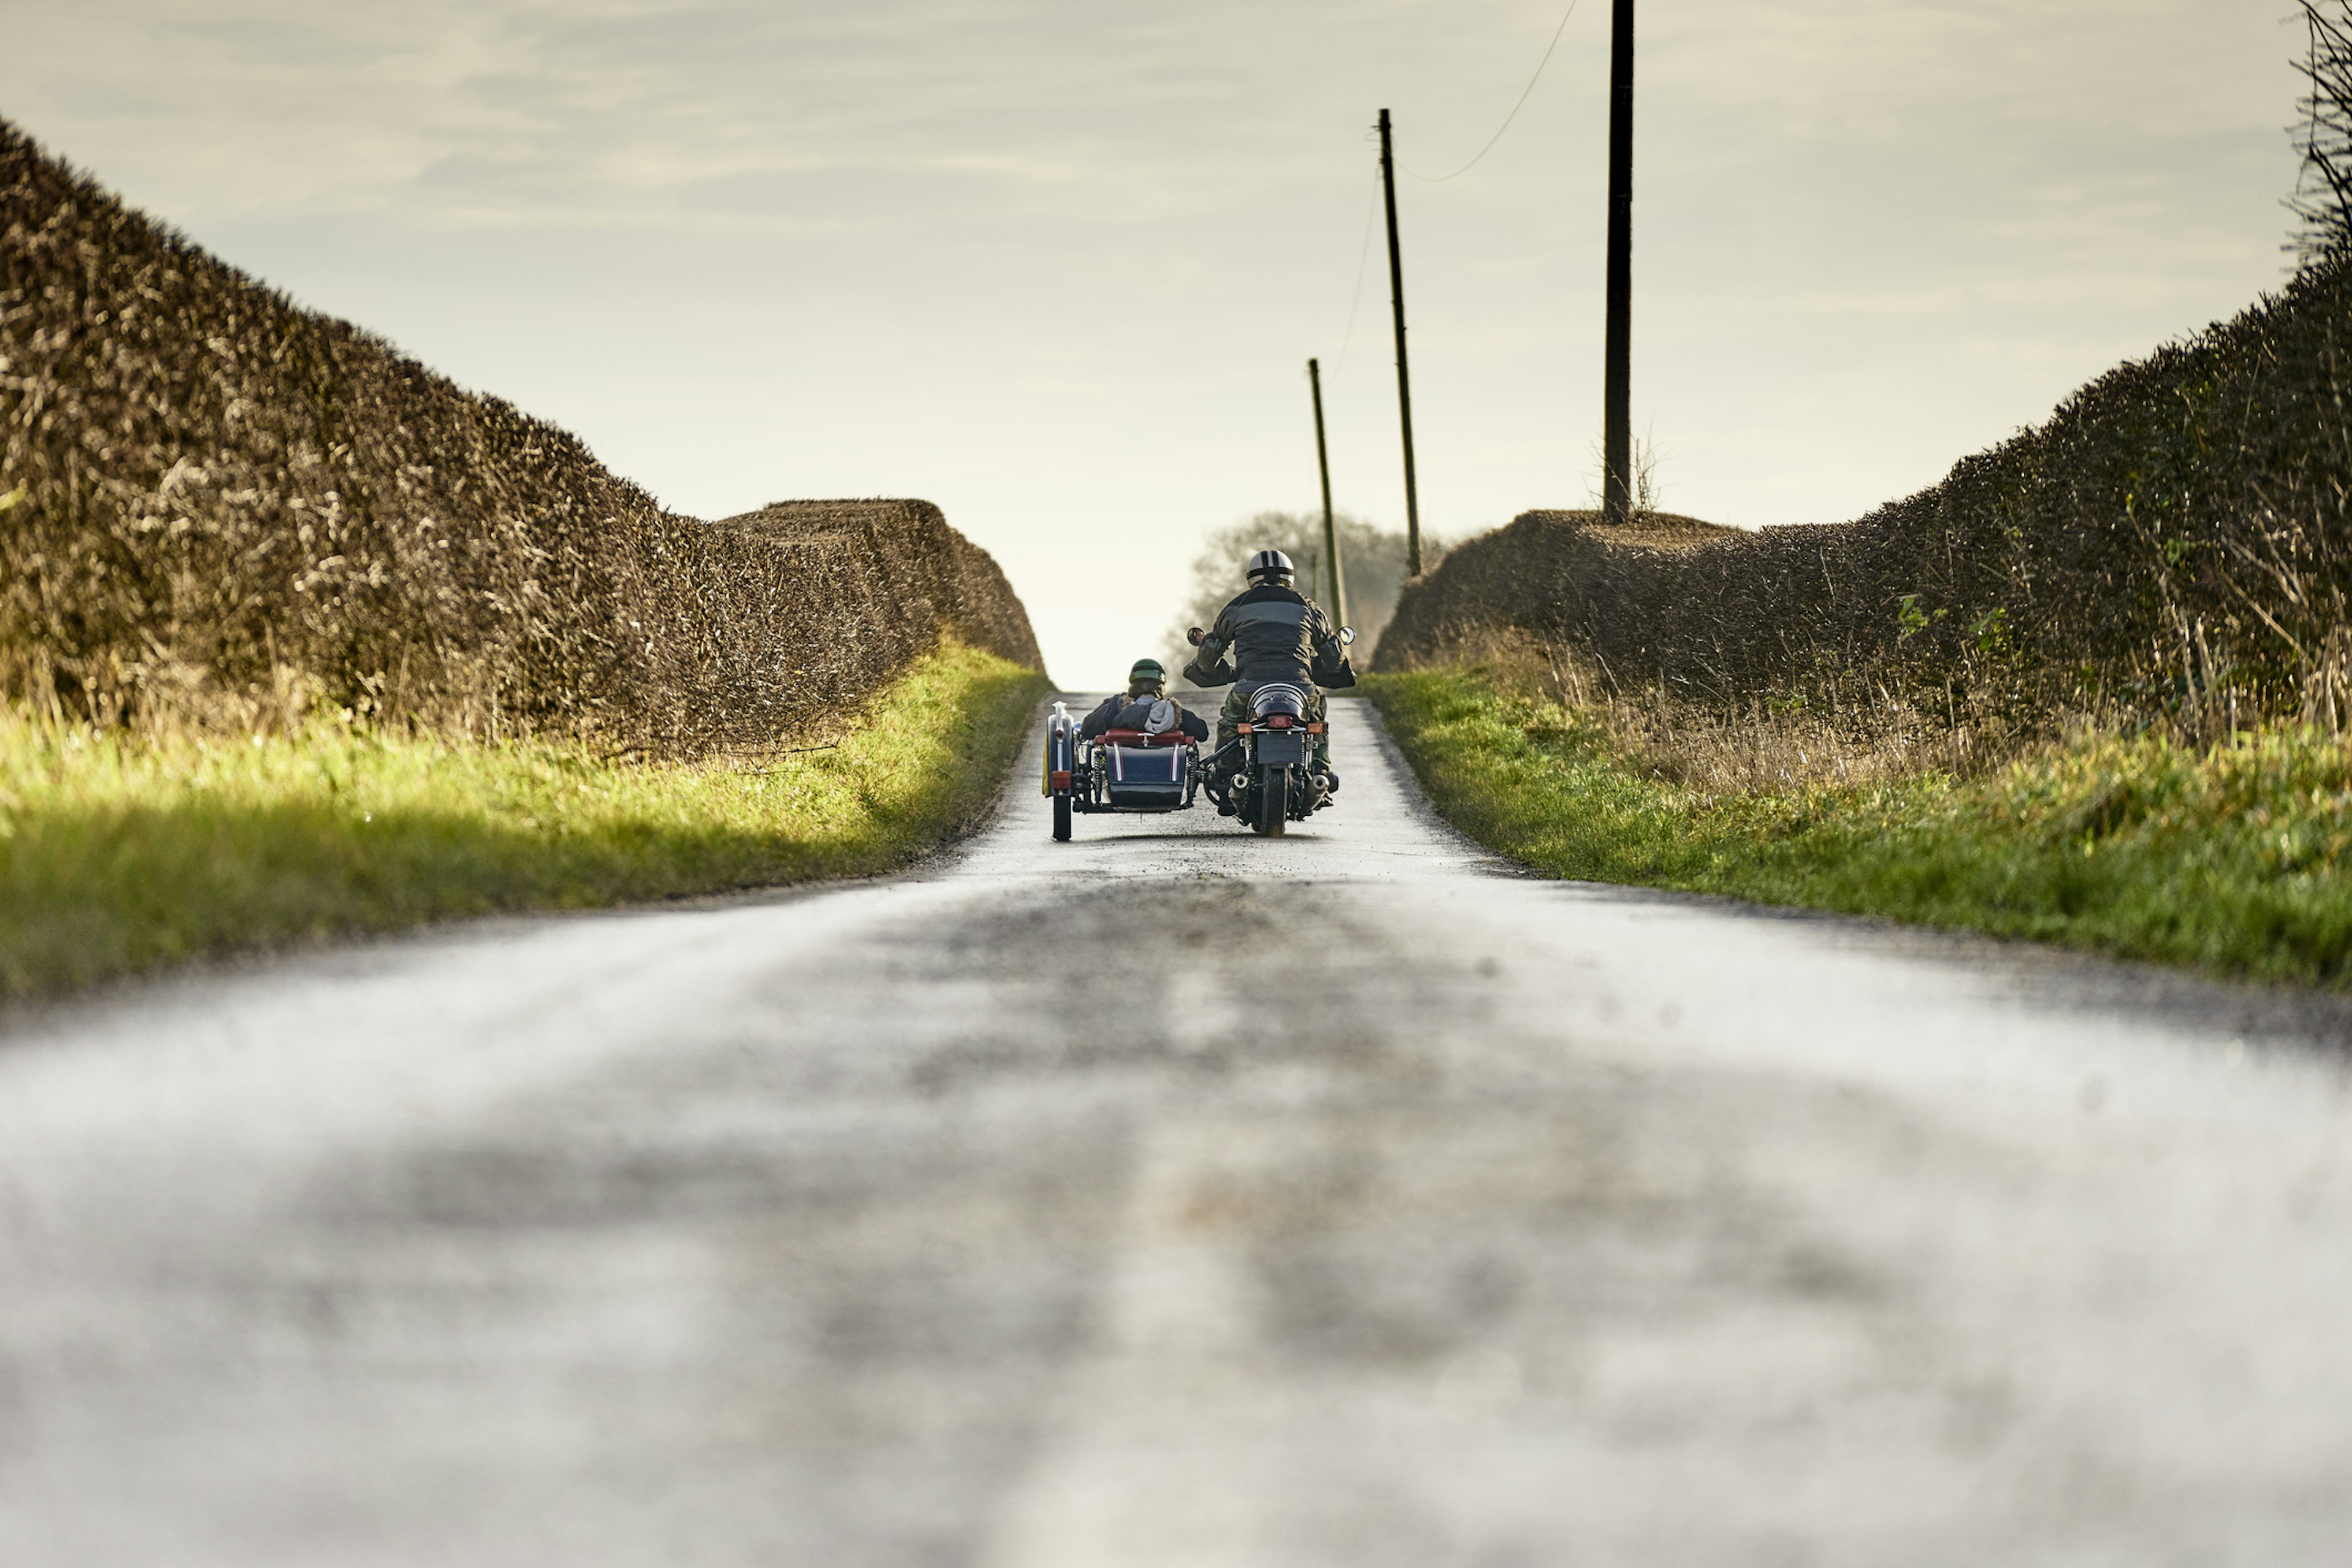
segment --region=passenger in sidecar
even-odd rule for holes
[[[1131,668],[1128,693],[1105,700],[1080,722],[1058,701],[1047,720],[1043,791],[1053,800],[1055,839],[1069,839],[1074,814],[1109,812],[1167,812],[1192,806],[1200,781],[1199,743],[1208,736],[1208,724],[1165,695],[1163,668],[1156,660],[1142,659]]]
[[[1154,658],[1139,659],[1131,668],[1127,693],[1106,698],[1081,723],[1080,735],[1092,740],[1114,730],[1127,730],[1151,735],[1178,731],[1196,741],[1206,741],[1209,731],[1206,721],[1189,711],[1165,693],[1165,668]]]

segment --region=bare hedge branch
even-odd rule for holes
[[[2294,135],[2303,158],[2297,189],[2287,204],[2299,221],[2288,247],[2305,266],[2345,252],[2352,244],[2352,0],[2300,0],[2306,25],[2307,43],[2305,58],[2296,63],[2306,87]]]

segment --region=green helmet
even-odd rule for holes
[[[1163,666],[1156,659],[1146,658],[1136,661],[1130,668],[1129,677],[1130,685],[1144,681],[1157,682],[1164,684],[1166,677]]]

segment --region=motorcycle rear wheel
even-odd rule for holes
[[[1053,804],[1053,839],[1065,843],[1072,837],[1072,801],[1069,795],[1055,795]]]
[[[1286,766],[1267,768],[1263,774],[1259,793],[1259,812],[1254,829],[1262,836],[1283,836],[1286,830],[1288,813],[1288,785],[1290,770]]]

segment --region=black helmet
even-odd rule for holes
[[[1286,553],[1276,549],[1266,549],[1259,552],[1251,558],[1245,570],[1245,577],[1251,584],[1258,585],[1275,584],[1291,586],[1295,574],[1294,564]]]

